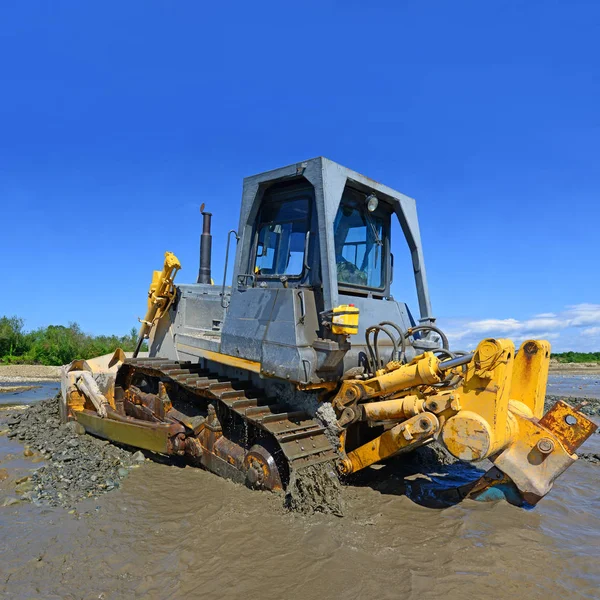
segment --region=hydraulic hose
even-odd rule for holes
[[[442,346],[445,350],[449,350],[449,342],[447,337],[442,330],[432,325],[421,325],[416,327],[408,329],[407,335],[412,335],[419,331],[432,331],[438,334],[442,342]]]
[[[386,328],[379,325],[368,327],[365,333],[366,344],[370,355],[371,361],[370,367],[373,373],[381,367],[380,358],[377,343],[379,332],[382,331],[386,333],[392,342],[393,346],[393,357],[398,357],[398,345],[393,335]],[[373,344],[371,346],[370,337],[371,332],[373,332]]]
[[[402,348],[400,354],[396,359],[403,362],[405,357],[406,349],[406,339],[405,334],[400,327],[396,324],[392,322],[388,321],[384,321],[379,324],[379,326],[383,326],[388,325],[394,328],[398,332],[401,343]]]

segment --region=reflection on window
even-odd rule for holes
[[[266,202],[261,211],[258,229],[258,237],[255,268],[255,273],[259,275],[279,275],[298,276],[302,274],[304,262],[304,254],[307,231],[309,230],[309,199],[300,199],[275,202]]]
[[[344,197],[340,205],[334,224],[334,235],[338,282],[372,288],[383,288],[383,220],[367,211],[364,202],[351,200]]]

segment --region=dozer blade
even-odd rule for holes
[[[555,479],[577,460],[576,451],[599,427],[584,415],[564,402],[558,401],[539,421],[518,415],[520,436],[513,443],[497,455],[491,458],[494,464],[482,477],[474,482],[461,487],[458,491],[461,496],[481,501],[491,501],[503,499],[518,506],[535,506],[551,489]]]

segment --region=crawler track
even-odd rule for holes
[[[225,433],[237,437],[247,451],[256,442],[267,440],[276,445],[274,453],[280,462],[283,457],[288,475],[294,470],[335,459],[337,455],[326,436],[324,428],[306,412],[291,410],[275,398],[268,398],[262,390],[251,387],[250,381],[228,380],[196,364],[157,358],[127,359],[120,368],[116,384],[126,389],[139,373],[166,384],[178,392],[185,390],[184,394],[203,414],[210,403],[214,406]]]

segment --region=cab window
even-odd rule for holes
[[[310,205],[308,197],[294,200],[270,201],[264,204],[260,214],[257,232],[255,274],[267,276],[300,276],[303,272],[306,241],[310,225]]]
[[[334,222],[334,236],[338,283],[378,289],[384,287],[384,246],[383,241],[385,233],[384,221],[382,217],[368,211],[365,204],[364,195],[346,191],[343,197]]]

